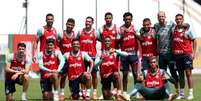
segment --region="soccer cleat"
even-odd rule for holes
[[[187,98],[189,100],[191,100],[195,97],[193,95],[189,95]]]
[[[59,100],[63,101],[65,98],[66,97],[62,94],[60,94],[59,99]]]
[[[20,96],[22,97],[22,101],[27,101],[26,98],[26,96],[24,95]]]
[[[185,96],[184,95],[180,95],[175,99],[185,99]]]

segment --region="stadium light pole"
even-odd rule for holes
[[[127,8],[128,6],[127,10],[128,8],[128,12],[130,12],[130,0],[128,0]]]
[[[62,0],[62,32],[64,29],[64,0]]]
[[[97,19],[98,15],[97,12],[98,14],[98,7],[97,9],[98,3],[97,5],[97,0],[95,0],[95,13],[96,21],[95,19],[96,23],[96,26],[95,26],[97,30],[97,21],[98,17]]]
[[[25,23],[24,21],[25,26],[24,24],[25,30],[25,34],[28,34],[28,0],[25,0],[25,2],[23,2],[23,8],[25,8]]]

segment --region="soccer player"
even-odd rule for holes
[[[92,17],[88,16],[87,18],[86,16],[85,24],[85,28],[84,28],[80,31],[79,31],[77,35],[77,39],[79,39],[80,43],[80,50],[85,52],[89,54],[88,55],[94,60],[92,61],[95,61],[96,53],[97,53],[96,50],[96,31],[93,27],[92,29],[93,22],[94,24],[94,19]],[[97,90],[96,92],[98,80],[97,75],[98,68],[93,68],[92,73],[92,78],[93,90],[93,94],[92,98],[95,99],[97,99]],[[85,62],[86,63],[85,65],[87,70],[87,67],[89,67],[89,63]]]
[[[177,71],[171,50],[171,35],[172,29],[174,25],[175,24],[171,21],[166,21],[166,16],[164,11],[160,11],[160,13],[159,11],[157,15],[158,21],[158,23],[154,24],[154,28],[157,36],[157,49],[159,56],[159,67],[162,69],[167,70],[167,68],[169,68],[171,75],[175,80],[177,83],[176,82],[175,87],[178,93],[178,78]]]
[[[149,57],[149,65],[148,69],[143,71],[141,75],[136,78],[140,81],[142,81],[142,83],[137,83],[134,85],[134,89],[129,93],[129,96],[131,96],[127,98],[126,99],[126,100],[130,100],[131,99],[129,98],[137,94],[138,91],[144,98],[144,99],[149,100],[160,100],[164,99],[168,94],[168,101],[173,101],[175,99],[176,95],[173,94],[168,84],[167,80],[174,83],[176,81],[164,70],[159,68],[157,62],[157,60],[155,56],[151,57]]]
[[[73,18],[69,18],[67,21],[66,26],[66,30],[63,31],[62,35],[60,35],[59,40],[59,47],[63,55],[65,54],[63,53],[70,52],[72,49],[72,45],[71,47],[72,41],[75,37],[75,33],[74,33],[73,29],[75,25],[75,20]],[[65,81],[66,83],[67,72],[68,68],[67,70],[67,64],[65,64],[61,71],[60,75],[61,79],[60,80],[60,100],[64,100],[65,96],[64,95]]]
[[[185,26],[184,22],[184,18],[182,14],[177,14],[175,17],[176,26],[173,28],[172,39],[172,50],[178,71],[179,75],[180,93],[177,99],[181,99],[186,97],[184,96],[185,78],[185,73],[186,75],[186,76],[188,84],[188,95],[187,99],[191,100],[192,99],[194,98],[193,93],[193,81],[192,76],[193,62],[192,64],[195,54],[197,45],[195,37],[195,35],[191,32],[189,27]]]
[[[97,33],[97,36],[99,40],[101,43],[101,50],[104,50],[104,44],[105,46],[104,41],[105,37],[109,35],[110,36],[112,40],[111,41],[111,47],[116,49],[117,47],[118,49],[117,38],[117,28],[116,24],[115,24],[111,21],[113,21],[113,14],[111,12],[107,12],[106,14],[105,12],[105,24],[100,28],[99,29]]]
[[[34,43],[34,54],[33,61],[36,61],[35,57],[36,58],[38,44],[40,41],[40,50],[38,51],[44,51],[46,47],[46,41],[48,38],[52,38],[56,40],[57,40],[58,35],[57,32],[58,34],[57,30],[53,27],[54,17],[54,15],[50,13],[49,12],[46,16],[46,25],[39,29],[37,31],[36,43]],[[55,41],[54,44],[55,48],[57,48],[57,41]]]
[[[129,66],[131,66],[132,71],[134,80],[136,83],[136,77],[139,70],[138,62],[138,58],[137,53],[138,49],[140,46],[140,44],[136,36],[136,30],[132,24],[131,23],[133,19],[133,15],[129,12],[125,12],[123,16],[123,19],[125,23],[120,27],[120,34],[119,32],[120,38],[120,46],[122,51],[125,51],[129,53],[129,55],[127,56],[121,56],[122,69],[121,69],[123,73],[123,95],[127,96],[127,86],[128,80]]]
[[[52,85],[54,89],[53,100],[54,100],[58,101],[59,99],[58,91],[59,85],[59,77],[58,79],[59,74],[58,74],[61,70],[64,65],[65,62],[61,52],[60,50],[55,49],[55,39],[50,38],[46,40],[46,46],[45,50],[38,53],[38,64],[40,69],[41,77],[40,83],[43,96],[43,100],[51,100],[52,94]]]
[[[149,18],[145,18],[143,21],[143,26],[140,30],[140,34],[139,39],[141,44],[142,52],[142,62],[141,60],[142,70],[148,69],[147,68],[149,67],[148,58],[153,56],[157,56],[157,44],[156,35],[154,30],[151,26],[151,20]]]
[[[100,70],[101,81],[102,85],[102,91],[103,97],[106,101],[107,100],[111,99],[111,96],[115,94],[116,100],[120,100],[119,96],[121,93],[120,77],[119,70],[117,66],[117,60],[116,62],[117,56],[117,54],[121,56],[125,56],[129,54],[125,52],[121,52],[120,50],[116,50],[113,48],[111,48],[111,40],[112,40],[110,36],[106,36],[104,40],[105,46],[104,50],[102,52],[101,56],[96,58],[95,63],[95,67],[99,66]],[[113,90],[111,93],[111,83],[115,84],[114,85],[114,89],[117,91]]]
[[[26,54],[26,47],[25,43],[21,42],[17,44],[17,52],[9,55],[7,61],[6,60],[5,77],[5,87],[6,101],[12,101],[14,100],[13,93],[16,91],[15,86],[16,83],[20,85],[22,85],[23,89],[22,96],[22,101],[26,101],[26,94],[28,89],[29,83],[29,78],[28,74],[30,70],[31,60]]]
[[[68,67],[68,73],[69,87],[71,92],[71,96],[73,100],[77,100],[79,99],[80,85],[78,84],[84,84],[82,85],[86,86],[87,90],[83,91],[83,95],[85,100],[89,100],[90,98],[91,80],[91,74],[93,67],[93,61],[90,57],[86,52],[81,52],[80,49],[80,43],[78,39],[73,39],[72,42],[72,51],[69,52],[64,54],[64,57],[67,63]],[[89,62],[90,64],[90,69],[89,67],[88,71],[85,71],[85,61]]]

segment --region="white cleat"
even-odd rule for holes
[[[180,95],[175,99],[185,99],[185,96]]]
[[[191,100],[195,98],[193,97],[195,96],[191,95],[186,98],[189,100]]]

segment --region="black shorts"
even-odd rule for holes
[[[120,60],[121,58],[121,60],[122,68],[121,66],[121,71],[129,71],[129,65],[139,64],[138,63],[138,58],[136,53],[135,55],[121,56]]]
[[[73,95],[79,95],[80,89],[80,84],[79,86],[80,82],[82,84],[86,84],[86,78],[82,73],[77,79],[73,80],[69,80],[69,87],[72,94]]]
[[[51,78],[41,78],[40,83],[42,93],[46,91],[48,92],[52,91],[52,87],[53,83],[50,79]]]
[[[5,94],[8,95],[6,94],[14,93],[16,91],[15,84],[18,83],[16,84],[22,85],[22,81],[21,83],[19,76],[16,80],[5,80]]]
[[[114,81],[114,74],[112,74],[106,78],[103,78],[101,81],[102,86],[102,90],[111,90],[111,83],[115,82]]]
[[[66,61],[62,69],[61,68],[61,72],[59,74],[61,77],[66,76],[67,76],[68,70],[68,65]]]
[[[87,71],[87,70],[90,66],[90,62],[86,61],[84,62],[85,64],[85,71]],[[97,73],[98,69],[97,67],[93,67],[92,72],[93,73]],[[95,62],[95,57],[91,57],[94,62]]]
[[[177,55],[174,55],[174,61],[175,59],[177,69],[180,70],[193,69],[193,60],[191,55],[189,54],[181,54]]]

